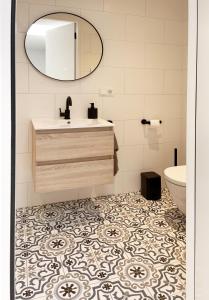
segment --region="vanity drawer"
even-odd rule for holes
[[[50,192],[60,190],[72,189],[91,186],[102,184],[108,184],[113,182],[113,159],[103,159],[105,160],[85,161],[81,162],[65,163],[45,165],[39,165],[35,166],[35,192]]]
[[[57,133],[48,132],[50,133],[35,133],[35,162],[58,161],[62,160],[84,158],[99,157],[106,156],[114,154],[114,134],[112,128],[107,130],[83,131]]]

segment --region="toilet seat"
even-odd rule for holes
[[[164,170],[164,174],[166,179],[170,182],[176,185],[184,187],[186,186],[186,165],[182,165],[184,166],[178,166],[170,167]]]

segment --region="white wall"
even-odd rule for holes
[[[195,261],[196,269],[196,295],[195,299],[198,300],[209,299],[209,291],[208,287],[209,279],[208,254],[209,254],[209,236],[208,232],[209,224],[209,207],[208,196],[209,174],[209,90],[208,86],[209,70],[209,3],[207,0],[198,1],[198,53],[197,78],[197,121],[196,130],[197,134],[196,147],[196,263]]]
[[[1,267],[0,276],[0,299],[10,299],[10,206],[11,198],[10,200],[11,180],[11,105],[11,84],[10,61],[10,31],[11,1],[0,1],[0,39],[1,43],[0,52],[0,200],[0,252],[0,263]]]
[[[187,239],[186,243],[187,251],[187,266],[186,291],[187,299],[194,300],[194,292],[195,288],[194,275],[194,264],[195,254],[194,250],[195,230],[195,163],[195,145],[196,141],[195,138],[196,122],[195,124],[196,115],[195,117],[196,111],[195,112],[196,104],[196,66],[197,44],[197,0],[189,0],[189,19],[188,26],[189,30],[188,47],[188,82],[187,105],[187,170],[187,226],[186,230],[187,234]]]
[[[75,23],[73,22],[70,24],[59,26],[54,28],[47,31],[45,39],[46,41],[46,74],[52,77],[59,79],[61,78],[66,80],[72,79],[72,81],[75,77],[75,40],[74,36],[75,32]],[[65,38],[68,37],[68,39]]]
[[[31,145],[30,120],[34,117],[58,117],[58,107],[64,108],[66,98],[69,94],[73,99],[72,117],[85,117],[89,102],[95,101],[99,111],[100,117],[113,120],[120,148],[118,155],[120,171],[116,177],[114,186],[98,187],[96,193],[115,193],[139,190],[140,184],[139,172],[146,170],[154,170],[162,174],[163,169],[173,164],[173,148],[178,146],[180,157],[180,163],[185,163],[185,137],[186,77],[187,30],[187,0],[91,0],[87,1],[75,0],[17,0],[17,192],[16,196],[17,206],[35,205],[53,201],[59,201],[89,196],[91,189],[83,189],[79,190],[40,195],[33,193],[31,169]],[[35,70],[25,57],[23,43],[25,33],[30,23],[42,15],[56,11],[68,11],[82,16],[92,22],[99,31],[104,41],[104,58],[99,68],[90,76],[77,82],[59,82],[45,77]],[[163,125],[156,131],[145,131],[140,122],[142,117],[153,118],[159,118],[163,120]],[[101,97],[98,92],[102,88],[112,88],[115,96],[111,98]]]
[[[46,66],[45,68],[46,62],[46,46],[45,37],[41,35],[30,35],[28,34],[26,42],[27,53],[30,58],[33,58],[33,62],[37,69],[45,73],[45,72]]]

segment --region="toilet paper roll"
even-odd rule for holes
[[[160,120],[150,120],[150,126],[153,127],[159,127],[161,123]]]

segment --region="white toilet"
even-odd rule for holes
[[[185,214],[186,214],[186,165],[182,165],[184,166],[178,166],[170,167],[164,170],[164,174],[166,182],[166,184],[169,190],[174,202],[181,211]]]

